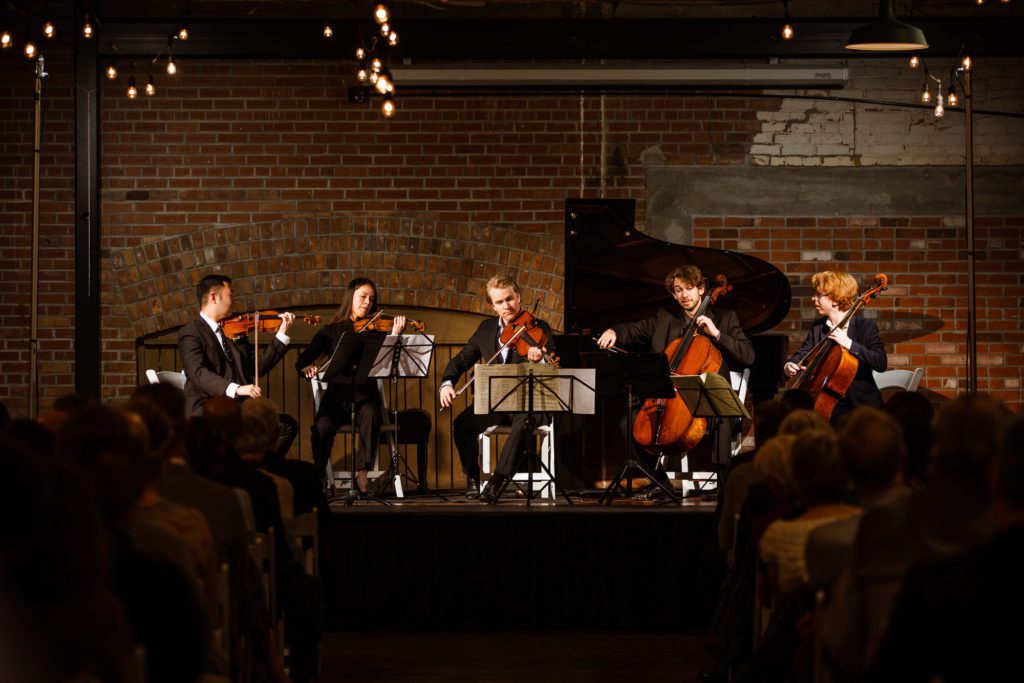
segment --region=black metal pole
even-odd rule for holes
[[[972,85],[973,73],[972,69],[964,69],[965,98],[966,178],[965,224],[967,260],[968,298],[967,333],[967,355],[968,393],[975,394],[978,390],[977,345],[976,325],[977,321],[974,218],[974,181],[973,134],[973,98]]]
[[[33,97],[34,103],[34,127],[33,152],[31,276],[29,352],[30,358],[29,381],[29,416],[35,418],[38,414],[38,307],[39,255],[40,189],[41,136],[42,118],[42,82],[47,76],[44,58],[40,53],[36,61]]]

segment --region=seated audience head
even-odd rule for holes
[[[178,446],[179,436],[174,433],[166,416],[156,405],[148,401],[133,398],[125,406],[123,412],[135,427],[139,421],[144,425],[147,438],[147,448],[138,455],[142,483],[147,486],[155,484],[162,474],[166,462]]]
[[[831,429],[827,420],[820,414],[813,410],[803,409],[797,409],[790,412],[782,421],[779,427],[779,434],[788,434],[797,435],[807,430],[818,429],[830,430]]]
[[[92,482],[102,513],[109,525],[119,526],[135,506],[143,490],[140,454],[144,454],[148,447],[148,434],[140,419],[106,406],[101,405],[75,411],[62,426],[57,439],[57,455],[80,467]]]
[[[793,490],[795,483],[792,470],[791,451],[795,437],[791,435],[778,435],[764,443],[758,450],[753,461],[754,467],[768,482],[777,496],[786,495]]]
[[[190,418],[186,426],[185,441],[185,452],[191,469],[202,476],[219,481],[224,473],[231,448],[225,439],[221,430],[212,419],[201,416]]]
[[[992,477],[993,519],[998,528],[1003,529],[1013,526],[1024,525],[1024,417],[1015,416],[1005,424],[1000,437],[999,446],[996,454]]]
[[[774,400],[769,400],[761,403],[756,406],[753,413],[753,418],[755,445],[759,446],[778,434],[780,424],[790,410],[782,401]]]
[[[843,500],[846,490],[846,481],[840,462],[837,439],[835,433],[830,429],[810,429],[802,432],[796,437],[792,447],[792,468],[797,490],[804,506],[809,507],[838,503]]]
[[[239,402],[227,396],[214,396],[203,405],[203,416],[209,419],[212,424],[220,430],[225,440],[229,445],[234,446],[242,432],[242,417]]]
[[[927,481],[928,460],[932,442],[932,430],[931,425],[934,415],[934,409],[930,400],[923,394],[917,392],[897,391],[886,402],[884,410],[900,424],[906,453],[905,468],[907,484],[913,487],[919,487]]]
[[[157,384],[145,384],[138,387],[133,391],[132,401],[147,401],[158,407],[168,420],[171,430],[178,435],[183,435],[187,418],[185,408],[185,396],[182,390],[170,384],[161,383]]]
[[[54,454],[56,442],[54,432],[41,423],[25,418],[17,418],[10,422],[4,431],[25,448],[30,453],[50,456]]]
[[[997,447],[997,440],[1003,423],[1012,415],[1002,402],[988,395],[979,394],[963,396],[940,405],[933,420],[933,442],[929,462],[929,473],[931,477],[968,485],[977,493],[983,487],[987,489],[993,456]]]
[[[53,404],[53,410],[59,411],[70,414],[82,409],[91,408],[100,405],[99,399],[91,393],[78,391],[60,397],[55,400]]]
[[[872,407],[860,406],[852,412],[839,436],[839,447],[843,468],[857,496],[882,491],[900,483],[905,451],[903,432],[898,422],[885,412]]]
[[[782,395],[779,400],[787,406],[790,411],[801,409],[813,410],[815,401],[809,393],[801,389],[796,388],[792,388],[785,391]]]
[[[36,420],[40,425],[54,433],[58,432],[60,427],[69,415],[69,413],[60,410],[50,409],[45,409],[38,412]]]
[[[273,451],[276,445],[279,429],[279,412],[275,405],[268,399],[258,398],[248,400],[243,403],[241,408],[242,416],[242,432],[236,444],[237,451],[241,455],[257,456],[261,459],[269,452]]]
[[[5,403],[0,400],[0,429],[3,429],[6,425],[10,423],[12,418],[10,413]]]

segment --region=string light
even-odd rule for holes
[[[380,3],[374,7],[374,19],[379,24],[383,24],[388,22],[390,18],[390,14],[387,5]]]
[[[147,96],[151,96],[155,95],[156,91],[155,84],[152,75],[147,76],[147,83],[145,87],[145,93]]]
[[[334,34],[333,27],[329,23],[325,23],[323,27],[322,33],[324,38],[328,38],[328,39],[332,38]]]
[[[30,41],[25,43],[24,49],[24,53],[27,58],[31,59],[35,57],[37,52],[36,45]]]
[[[127,96],[131,99],[137,98],[138,90],[136,84],[135,78],[133,75],[129,77],[127,92]]]
[[[944,105],[944,97],[941,91],[941,83],[940,85],[940,89],[936,97],[936,103],[934,111],[935,118],[942,118],[945,112]]]
[[[929,85],[927,81],[927,74],[920,97],[921,102],[926,104],[931,102],[931,93],[929,89]]]
[[[7,49],[13,47],[13,36],[9,31],[5,30],[0,34],[0,49]]]
[[[391,28],[389,23],[386,22],[380,25],[380,32],[382,36],[386,37],[390,32]]]
[[[954,107],[958,105],[959,98],[954,85],[951,83],[947,93],[947,102],[949,106]]]
[[[94,31],[93,27],[91,23],[89,14],[86,14],[84,20],[82,28],[82,34],[85,39],[90,39],[94,36]]]
[[[969,54],[965,54],[962,58],[961,64],[964,71],[969,72],[973,69],[973,62],[972,58]]]
[[[359,46],[356,50],[355,55],[357,59],[362,60],[364,59],[366,54],[364,48],[360,47]]]
[[[382,115],[386,118],[391,118],[394,116],[396,109],[394,100],[390,97],[386,97],[383,101],[381,107],[381,111]]]
[[[388,34],[388,42],[390,46],[396,46],[399,41],[398,32],[393,31]]]
[[[47,20],[43,23],[42,31],[44,36],[48,39],[52,39],[56,34],[56,30],[54,25],[51,21]]]
[[[176,65],[173,59],[173,55],[168,56],[168,62],[166,67],[166,71],[168,75],[173,75],[177,74],[178,70]]]
[[[921,63],[921,58],[917,55],[912,55],[909,60],[909,66],[911,69],[915,69],[919,67]]]
[[[189,40],[190,34],[187,25],[183,25],[178,29],[177,36],[178,40],[185,42]]]
[[[110,62],[106,69],[105,73],[108,80],[114,80],[118,77],[118,72],[116,66],[114,62]]]
[[[357,80],[362,83],[365,83],[369,77],[368,74],[365,63],[361,61],[357,73]]]
[[[783,0],[785,17],[784,18],[784,24],[779,32],[782,39],[787,41],[792,40],[795,36],[795,30],[788,8],[788,0]]]
[[[389,72],[386,70],[379,74],[378,78],[374,84],[375,87],[378,92],[383,95],[388,93],[390,81]]]
[[[374,57],[371,62],[371,71],[375,73],[380,73],[382,69],[382,61],[378,58]]]

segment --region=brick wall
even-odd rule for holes
[[[687,165],[789,164],[798,156],[810,164],[959,164],[958,118],[951,115],[937,123],[920,113],[861,105],[840,107],[783,99],[666,96],[402,97],[396,120],[382,120],[375,108],[345,101],[346,64],[269,61],[183,62],[178,78],[157,77],[157,97],[128,101],[121,85],[104,83],[102,95],[103,306],[102,313],[104,395],[124,397],[134,381],[136,337],[179,324],[191,311],[190,283],[214,267],[243,277],[244,286],[276,303],[332,304],[321,273],[330,271],[330,287],[359,271],[378,277],[386,296],[395,300],[420,287],[430,305],[473,309],[483,269],[515,264],[523,249],[538,247],[539,257],[519,261],[521,273],[538,273],[530,286],[552,285],[545,304],[558,319],[563,199],[574,196],[632,197],[646,204],[646,164]],[[794,308],[781,329],[797,338],[811,312],[805,296],[810,271],[837,264],[863,277],[878,270],[893,271],[895,290],[870,310],[883,325],[894,365],[925,365],[927,388],[951,396],[964,378],[962,216],[736,216],[695,216],[694,243],[738,249],[769,261],[791,275],[797,287]],[[15,155],[0,190],[4,242],[22,255],[11,261],[5,247],[0,315],[6,335],[0,341],[0,368],[6,401],[23,393],[18,386],[24,375],[27,286],[24,205],[28,187],[31,77],[4,79],[0,89],[3,156]],[[983,385],[1020,405],[1022,364],[1020,243],[1023,218],[988,215],[978,222],[984,279],[980,293]],[[71,245],[70,68],[53,68],[65,85],[63,152],[47,151],[67,166],[48,164],[55,189],[46,218],[63,256],[49,265],[55,298],[48,360],[66,359],[70,348]],[[899,92],[882,88],[905,68],[876,60],[851,63],[851,93],[910,101],[921,82],[916,72],[899,76]],[[978,118],[979,162],[1021,164],[1019,123]],[[1021,97],[1020,79],[1008,61],[998,79],[978,75],[978,105],[1007,109]],[[70,372],[55,373],[49,396],[71,389]],[[903,136],[902,155],[879,149],[886,135]],[[790,155],[782,145],[807,143],[785,136],[807,136],[814,147]],[[342,239],[326,250],[333,262],[313,257],[322,239]],[[394,259],[392,269],[351,252],[364,251]],[[0,66],[10,74],[24,66],[5,59]],[[435,239],[443,239],[445,254],[434,250]],[[243,229],[254,223],[275,228]]]
[[[43,97],[44,124],[41,148],[38,346],[38,362],[40,406],[44,406],[73,387],[74,300],[74,175],[73,74],[67,44],[44,44],[48,72]],[[34,125],[34,63],[24,58],[18,50],[9,50],[0,56],[0,399],[16,414],[27,414],[28,394],[31,280],[33,139]]]

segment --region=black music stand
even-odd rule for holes
[[[671,377],[672,383],[694,417],[707,419],[710,426],[709,436],[714,449],[718,447],[719,433],[722,420],[728,418],[752,418],[727,379],[716,373],[706,373],[702,375],[684,375]],[[698,491],[703,491],[703,486],[698,486]]]
[[[617,353],[605,351],[580,353],[581,362],[597,370],[604,386],[601,393],[617,393],[625,389],[629,416],[627,431],[631,430],[635,418],[634,409],[634,399],[671,398],[675,390],[669,378],[668,360],[664,353]],[[627,478],[627,495],[632,489],[633,471],[639,471],[676,503],[681,504],[682,500],[671,487],[656,478],[635,454],[636,445],[631,434],[627,433],[628,453],[622,469],[602,494],[598,502],[610,505],[616,493],[622,489],[621,480]]]
[[[351,487],[345,504],[350,507],[356,499],[370,500],[390,505],[388,501],[369,494],[361,494],[358,490],[356,475],[356,455],[358,440],[356,418],[356,387],[365,383],[386,335],[374,332],[358,333],[350,333],[342,335],[324,369],[321,381],[333,386],[344,395],[350,406],[352,449],[351,460]]]
[[[478,377],[486,378],[486,396],[484,408],[486,412],[525,413],[527,417],[523,425],[523,442],[525,446],[522,456],[514,460],[513,477],[525,458],[527,469],[526,506],[530,507],[533,494],[533,473],[535,464],[548,476],[548,485],[554,487],[555,495],[561,494],[569,505],[574,504],[565,491],[558,484],[554,474],[539,456],[534,445],[532,432],[537,399],[545,404],[540,410],[544,412],[573,412],[578,399],[582,399],[582,394],[590,394],[589,411],[593,412],[593,396],[595,392],[593,380],[589,383],[577,376],[580,371],[562,371],[556,368],[540,375],[530,368],[521,376],[524,364],[506,365],[484,366],[486,370],[477,368]],[[511,388],[495,390],[495,381],[513,381]],[[558,384],[568,381],[568,390]],[[480,407],[478,403],[475,407],[479,413]],[[548,437],[554,439],[553,433]]]
[[[390,378],[389,391],[394,434],[390,442],[390,463],[388,469],[375,483],[375,494],[380,497],[389,484],[394,480],[396,497],[403,497],[399,462],[405,465],[405,471],[411,475],[411,469],[398,450],[399,436],[399,426],[396,396],[398,378],[424,378],[427,374],[435,346],[432,336],[420,332],[416,334],[387,336],[378,350],[369,373],[370,378]],[[414,480],[419,483],[418,479],[413,476]]]

